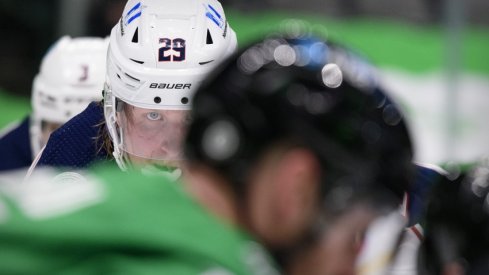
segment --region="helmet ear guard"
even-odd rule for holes
[[[113,145],[113,150],[112,154],[117,164],[123,171],[127,171],[126,161],[124,161],[124,154],[121,149],[123,142],[123,136],[122,129],[117,126],[117,112],[123,111],[122,109],[122,105],[112,94],[112,90],[111,92],[110,87],[106,82],[104,92],[104,114],[106,121],[107,129],[111,138]]]

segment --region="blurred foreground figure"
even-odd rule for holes
[[[438,274],[447,275],[478,275],[489,274],[489,164],[486,160],[468,173],[462,175],[453,180],[446,179],[437,185],[431,193],[426,216],[426,231],[425,240],[420,250],[419,261],[419,275],[426,275]]]
[[[185,144],[188,171],[178,185],[168,177],[145,177],[139,173],[124,173],[117,169],[101,168],[81,174],[70,172],[52,178],[47,171],[38,170],[25,185],[4,184],[1,199],[4,206],[0,226],[0,273],[57,273],[70,270],[74,273],[179,274],[350,274],[354,272],[355,259],[366,227],[376,215],[397,209],[412,177],[412,148],[406,127],[397,109],[369,78],[359,63],[348,62],[348,49],[310,37],[285,38],[276,36],[254,44],[232,58],[208,79],[194,97],[191,122]]]
[[[19,125],[15,125],[13,129],[7,131],[0,136],[0,171],[29,167],[36,156],[49,138],[50,134],[64,123],[85,109],[92,100],[101,100],[104,80],[103,73],[105,69],[108,39],[87,37],[79,38],[71,38],[65,35],[56,42],[43,58],[40,69],[33,82],[32,97],[32,114],[23,120]]]
[[[39,165],[85,168],[98,161],[105,160],[114,160],[123,171],[133,168],[156,173],[174,173],[177,178],[181,172],[178,168],[183,158],[182,144],[190,118],[191,101],[194,93],[209,72],[225,58],[235,52],[237,45],[236,35],[227,22],[222,6],[217,0],[130,0],[126,4],[120,20],[112,29],[107,57],[107,70],[99,75],[106,77],[103,102],[94,102],[83,112],[52,135],[39,161]]]

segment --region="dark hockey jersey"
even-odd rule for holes
[[[85,168],[96,162],[109,159],[109,154],[102,146],[102,141],[97,137],[101,134],[102,127],[105,127],[104,120],[103,107],[97,102],[91,102],[85,110],[70,120],[61,127],[52,133],[48,142],[36,166],[49,166],[71,168]]]
[[[30,117],[28,116],[24,118],[20,124],[9,131],[0,136],[0,171],[10,170],[28,167],[31,165],[33,159],[29,133]]]
[[[408,195],[407,207],[409,222],[409,226],[414,225],[418,223],[422,223],[425,210],[426,210],[428,196],[433,187],[441,181],[444,176],[442,173],[440,168],[434,166],[432,167],[428,165],[419,165],[419,164],[414,167],[416,167],[416,171],[414,183]]]

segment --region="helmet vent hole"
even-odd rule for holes
[[[159,104],[161,102],[161,98],[159,97],[155,97],[154,100],[155,103]]]
[[[207,33],[206,44],[213,44],[213,40],[211,35],[209,29],[207,29]]]
[[[133,59],[129,59],[132,61],[139,64],[144,64],[144,61],[137,60]]]
[[[132,42],[134,43],[138,43],[138,29],[137,27],[132,38]]]
[[[126,76],[135,81],[140,82],[140,80],[126,73],[124,73]]]
[[[181,103],[183,104],[187,104],[189,101],[190,100],[186,97],[184,97],[181,99]]]

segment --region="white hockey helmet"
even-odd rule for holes
[[[211,70],[237,49],[236,35],[227,22],[222,6],[217,0],[128,0],[119,23],[114,26],[111,32],[107,61],[107,69],[104,104],[105,116],[109,133],[114,145],[114,156],[121,169],[125,169],[123,158],[128,146],[124,144],[124,131],[122,123],[117,123],[116,102],[120,101],[138,108],[157,110],[190,110],[193,93]]]
[[[88,37],[72,38],[68,36],[64,36],[54,43],[43,58],[39,72],[34,78],[32,92],[32,100],[33,113],[31,119],[31,145],[35,156],[44,145],[41,123],[45,122],[63,124],[77,114],[84,110],[90,102],[102,99],[102,93],[106,64],[106,58],[109,39],[105,38]]]

